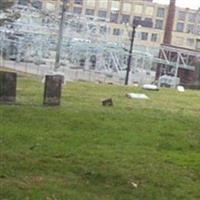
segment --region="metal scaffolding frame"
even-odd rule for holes
[[[127,40],[119,37],[119,41],[116,43],[112,42],[110,30],[109,22],[93,16],[81,16],[70,13],[66,13],[65,18],[64,31],[61,55],[61,66],[73,69],[91,70],[106,74],[118,74],[121,79],[125,78],[125,71],[127,67],[128,47]],[[4,26],[0,28],[1,39],[0,43],[1,55],[7,60],[11,59],[17,62],[32,62],[38,65],[46,63],[46,64],[54,62],[57,37],[58,37],[59,17],[52,13],[51,15],[28,7],[19,7],[22,17],[22,18],[11,24],[8,23]],[[141,76],[138,80],[141,84],[146,83],[147,76],[151,76],[150,83],[155,77],[155,70],[157,65],[160,64],[163,66],[167,65],[174,69],[174,76],[177,76],[177,72],[179,68],[182,68],[190,70],[195,70],[195,66],[192,65],[191,56],[197,57],[200,53],[168,46],[161,45],[160,48],[150,48],[134,45],[133,56],[131,67],[131,72],[133,76]],[[14,47],[15,51],[10,50]]]

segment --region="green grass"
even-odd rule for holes
[[[0,198],[6,200],[196,200],[200,199],[200,91],[187,91],[181,94],[172,89],[163,89],[158,92],[143,91],[139,88],[105,85],[100,85],[88,83],[68,83],[64,88],[61,107],[42,107],[43,85],[38,78],[19,76],[17,105],[0,105],[0,149],[1,153],[0,174]],[[142,92],[148,95],[151,99],[142,101],[129,99],[124,95],[128,92]],[[113,97],[114,107],[101,107],[101,100],[108,97]],[[138,187],[134,189],[132,182],[137,183]]]

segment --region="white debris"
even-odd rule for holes
[[[143,100],[148,99],[150,98],[144,94],[136,93],[128,93],[127,96],[132,99],[145,99]]]
[[[151,84],[145,84],[144,86],[143,84],[143,89],[148,90],[158,91],[159,89],[159,87],[155,85]]]
[[[185,88],[182,86],[178,86],[177,89],[177,91],[181,92],[185,92]]]
[[[139,187],[137,186],[139,185],[133,182],[131,182],[131,185],[135,188]]]

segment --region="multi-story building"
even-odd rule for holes
[[[123,37],[128,39],[128,35],[127,32],[131,32],[131,26],[133,19],[137,20],[141,26],[137,28],[135,43],[139,45],[159,47],[158,46],[163,43],[165,33],[167,26],[167,22],[169,11],[169,5],[165,5],[156,3],[153,3],[153,0],[67,0],[67,11],[74,13],[78,15],[85,15],[98,17],[109,21],[110,25],[110,32],[113,41],[119,41],[119,38]],[[187,8],[183,8],[175,7],[172,23],[173,26],[172,31],[171,44],[175,46],[196,50],[200,50],[200,8],[196,10],[191,9]],[[61,0],[43,0],[43,7],[50,10],[59,10],[63,1]]]
[[[130,45],[130,38],[133,24],[137,25],[135,39],[135,44],[138,45],[141,52],[145,50],[140,46],[149,47],[156,47],[147,49],[157,50],[154,56],[158,57],[154,64],[156,64],[157,68],[156,79],[165,74],[172,76],[179,77],[181,81],[181,84],[187,85],[196,84],[200,85],[200,34],[200,8],[196,10],[187,8],[182,8],[176,7],[176,0],[169,0],[169,5],[154,3],[153,0],[43,0],[29,0],[35,5],[42,8],[45,13],[53,13],[46,16],[58,16],[61,12],[64,1],[66,2],[66,10],[71,16],[71,12],[80,19],[79,16],[87,16],[86,21],[92,18],[98,27],[96,30],[100,36],[104,35],[108,36],[110,42],[118,43],[127,42],[126,44]],[[18,3],[25,5],[27,4],[27,0],[18,0]],[[101,26],[106,29],[102,31]],[[74,34],[72,37],[76,37]]]

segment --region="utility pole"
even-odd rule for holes
[[[63,35],[64,25],[64,21],[66,6],[67,0],[63,0],[63,4],[62,9],[61,17],[59,29],[58,40],[56,52],[56,56],[55,61],[54,71],[57,71],[58,67],[59,69],[60,61],[60,56],[62,44]]]
[[[131,39],[129,54],[128,58],[127,67],[125,81],[125,85],[128,85],[129,79],[129,77],[131,66],[132,57],[133,47],[135,37],[136,29],[137,26],[133,23]]]

